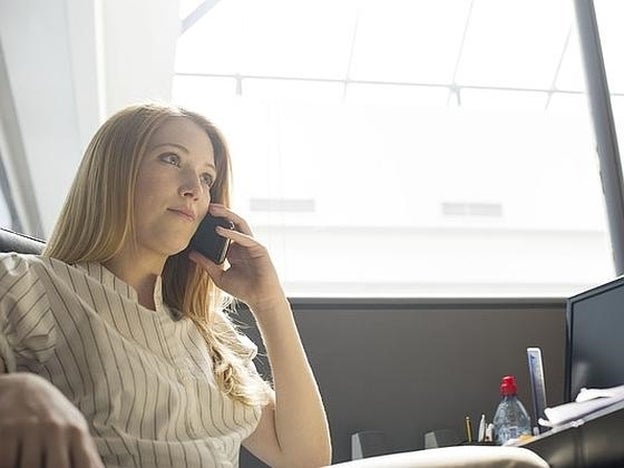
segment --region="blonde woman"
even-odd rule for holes
[[[330,463],[331,451],[326,418],[320,396],[297,331],[292,313],[266,249],[255,240],[246,221],[229,209],[230,160],[222,134],[202,116],[180,108],[149,104],[125,108],[102,125],[87,149],[56,226],[42,256],[0,253],[0,467],[236,467],[241,444],[270,466],[320,466]],[[225,310],[228,295],[246,303],[252,311],[266,347],[272,374],[272,386],[261,379],[252,362],[257,348],[234,328]],[[199,223],[206,213],[232,220],[235,229],[217,228],[217,234],[231,240],[225,268],[186,248]]]

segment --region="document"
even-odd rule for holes
[[[541,426],[552,427],[561,425],[584,417],[594,412],[619,402],[624,401],[624,385],[603,389],[581,389],[575,401],[550,408],[546,408],[544,411],[546,419],[540,418],[539,422]]]

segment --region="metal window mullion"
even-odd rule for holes
[[[594,128],[602,182],[608,220],[615,269],[618,276],[624,274],[624,194],[621,164],[604,63],[593,0],[575,0],[575,8],[589,101],[592,120]]]

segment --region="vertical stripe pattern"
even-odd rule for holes
[[[80,409],[89,423],[106,467],[237,467],[240,444],[257,426],[261,409],[249,407],[225,397],[214,381],[210,356],[202,336],[190,320],[174,320],[170,310],[163,304],[159,280],[155,294],[156,312],[138,305],[136,292],[100,264],[69,265],[47,257],[13,254],[0,254],[0,353],[10,372],[21,371],[34,372],[51,381]],[[250,348],[250,360],[256,353]]]

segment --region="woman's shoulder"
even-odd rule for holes
[[[24,280],[28,278],[32,279],[33,281],[45,272],[51,273],[59,268],[59,266],[69,267],[70,266],[60,260],[46,256],[35,254],[27,254],[12,252],[2,252],[0,255],[0,284],[4,284],[11,283],[18,279]]]
[[[7,275],[24,273],[30,270],[34,264],[41,264],[41,255],[25,254],[13,252],[2,252],[0,255],[0,279]]]
[[[17,270],[24,271],[32,269],[34,267],[51,268],[55,263],[62,264],[66,264],[60,260],[37,254],[28,254],[13,252],[0,252],[0,270],[7,271]]]

